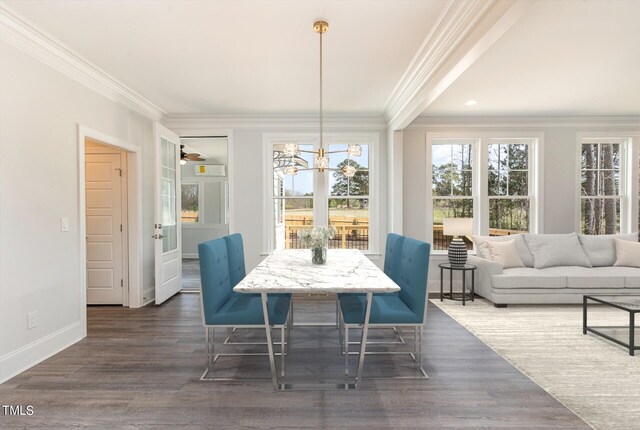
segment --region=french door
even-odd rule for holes
[[[180,172],[180,143],[178,135],[156,122],[154,127],[155,141],[155,191],[154,232],[153,236],[155,244],[155,304],[159,305],[180,291],[182,284],[182,260],[180,214],[181,177]]]

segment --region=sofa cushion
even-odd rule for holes
[[[615,238],[630,241],[638,241],[638,233],[631,233],[633,234],[611,235],[588,235],[580,234],[579,239],[582,246],[593,267],[613,266],[616,260]]]
[[[565,268],[556,267],[544,269],[538,269],[525,267],[523,268],[516,268],[504,269],[502,274],[492,276],[492,284],[495,289],[517,289],[521,288],[534,289],[566,288],[567,284],[567,279],[564,270]]]
[[[616,260],[613,266],[622,266],[640,268],[640,243],[627,241],[616,238],[615,240],[616,256]]]
[[[492,260],[498,262],[503,268],[524,267],[525,266],[519,254],[515,239],[507,241],[487,241],[486,243],[488,246]]]
[[[525,242],[522,234],[513,234],[515,235],[497,236],[473,236],[473,240],[476,245],[476,250],[479,257],[484,259],[491,260],[491,256],[486,242],[490,241],[495,242],[500,242],[512,240],[516,240],[516,245],[518,249],[520,257],[526,267],[533,267],[534,259],[526,243]]]
[[[625,284],[625,277],[630,274],[624,270],[612,267],[596,267],[592,268],[578,267],[566,267],[567,283],[567,287],[575,289],[610,288],[624,288]]]
[[[523,236],[534,259],[534,267],[538,269],[562,266],[575,266],[592,267],[590,262],[583,249],[576,233],[569,234],[527,234]]]

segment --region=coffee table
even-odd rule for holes
[[[640,327],[635,327],[635,315],[640,312],[640,295],[584,295],[583,300],[583,334],[590,332],[607,339],[613,342],[628,348],[629,355],[634,356],[636,350],[640,350],[640,347],[635,345],[635,340],[636,334],[640,334]],[[628,325],[618,326],[592,326],[588,325],[588,311],[589,305],[599,304],[615,308],[628,313]]]

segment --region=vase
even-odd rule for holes
[[[315,264],[326,264],[327,256],[327,248],[325,247],[316,247],[311,249],[312,255],[312,263]]]

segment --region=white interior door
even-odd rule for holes
[[[123,304],[124,276],[124,262],[122,220],[122,199],[121,154],[86,154],[86,206],[87,304]]]
[[[155,216],[154,227],[155,253],[155,304],[159,305],[180,291],[182,283],[182,251],[181,247],[180,208],[181,183],[179,157],[180,141],[177,135],[162,125],[155,123]]]

